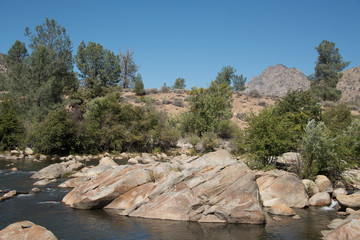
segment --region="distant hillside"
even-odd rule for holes
[[[288,90],[292,89],[293,90],[300,89],[307,90],[310,86],[310,82],[306,76],[299,70],[295,68],[287,68],[286,66],[279,64],[275,66],[270,66],[265,69],[259,76],[251,78],[251,81],[245,84],[246,90],[244,90],[248,93],[255,90],[259,92],[260,94],[268,96],[282,96],[286,94]]]
[[[359,66],[347,70],[342,72],[343,76],[342,77],[337,85],[337,89],[341,90],[342,92],[342,96],[341,101],[347,102],[353,104],[360,106],[360,66]]]

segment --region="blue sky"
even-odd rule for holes
[[[172,85],[177,77],[185,77],[187,87],[198,86],[206,87],[214,78],[223,66],[230,65],[237,69],[237,73],[249,78],[259,75],[268,65],[282,64],[288,67],[297,67],[307,76],[313,72],[317,55],[315,48],[323,40],[335,42],[345,60],[351,60],[350,68],[360,65],[360,0],[304,0],[300,1],[286,0],[259,1],[211,0],[161,0],[75,1],[65,1],[38,0],[34,1],[0,0],[1,19],[0,52],[5,54],[16,40],[27,41],[24,35],[26,25],[31,29],[43,23],[46,17],[54,19],[67,30],[73,44],[74,55],[81,40],[97,42],[116,53],[129,47],[134,53],[135,62],[140,66],[139,71],[142,75],[145,87],[160,87],[166,82],[168,86]]]

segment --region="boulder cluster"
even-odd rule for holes
[[[98,165],[86,167],[86,160],[77,156],[70,156],[63,158],[63,162],[52,164],[30,176],[38,181],[33,185],[44,185],[55,182],[57,178],[72,177],[58,186],[64,188],[74,188],[63,198],[62,202],[75,209],[95,209],[102,208],[111,209],[121,215],[146,218],[188,221],[203,222],[238,223],[263,224],[272,216],[273,220],[282,221],[282,216],[290,216],[294,219],[302,219],[296,213],[296,209],[309,206],[322,207],[338,202],[338,208],[344,211],[338,213],[343,215],[350,214],[345,220],[339,219],[334,220],[328,227],[332,230],[323,231],[325,239],[348,239],[342,237],[346,231],[357,236],[353,231],[360,225],[360,212],[355,211],[360,208],[360,193],[349,194],[344,188],[335,188],[330,180],[324,175],[317,175],[314,181],[309,179],[301,179],[294,173],[282,170],[260,171],[250,170],[244,162],[233,158],[227,150],[219,150],[199,157],[182,155],[169,158],[165,154],[133,156],[112,157],[107,154],[102,155]],[[294,153],[290,153],[277,160],[285,167],[299,166],[299,157]],[[118,165],[117,161],[127,159],[127,164]]]

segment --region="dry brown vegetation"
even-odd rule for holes
[[[149,94],[145,96],[137,96],[132,92],[123,92],[123,98],[125,102],[136,105],[141,106],[145,105],[145,101],[152,101],[156,109],[167,112],[169,116],[173,117],[183,112],[187,111],[190,102],[186,101],[187,93],[176,93],[172,92],[168,93],[161,93]],[[233,93],[233,109],[232,107],[233,116],[231,120],[241,128],[245,128],[247,126],[246,117],[252,112],[256,114],[269,105],[274,105],[276,97],[267,97],[263,96],[259,97],[251,97],[250,95],[244,94]],[[175,106],[174,102],[177,98],[184,103],[184,107]]]

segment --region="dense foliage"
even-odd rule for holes
[[[230,87],[226,84],[219,84],[215,82],[212,82],[208,89],[200,88],[194,88],[189,92],[190,100],[190,107],[189,111],[184,114],[183,117],[182,127],[185,132],[195,133],[200,136],[207,132],[218,132],[221,121],[229,121],[232,116],[231,107],[232,109],[232,95]]]

